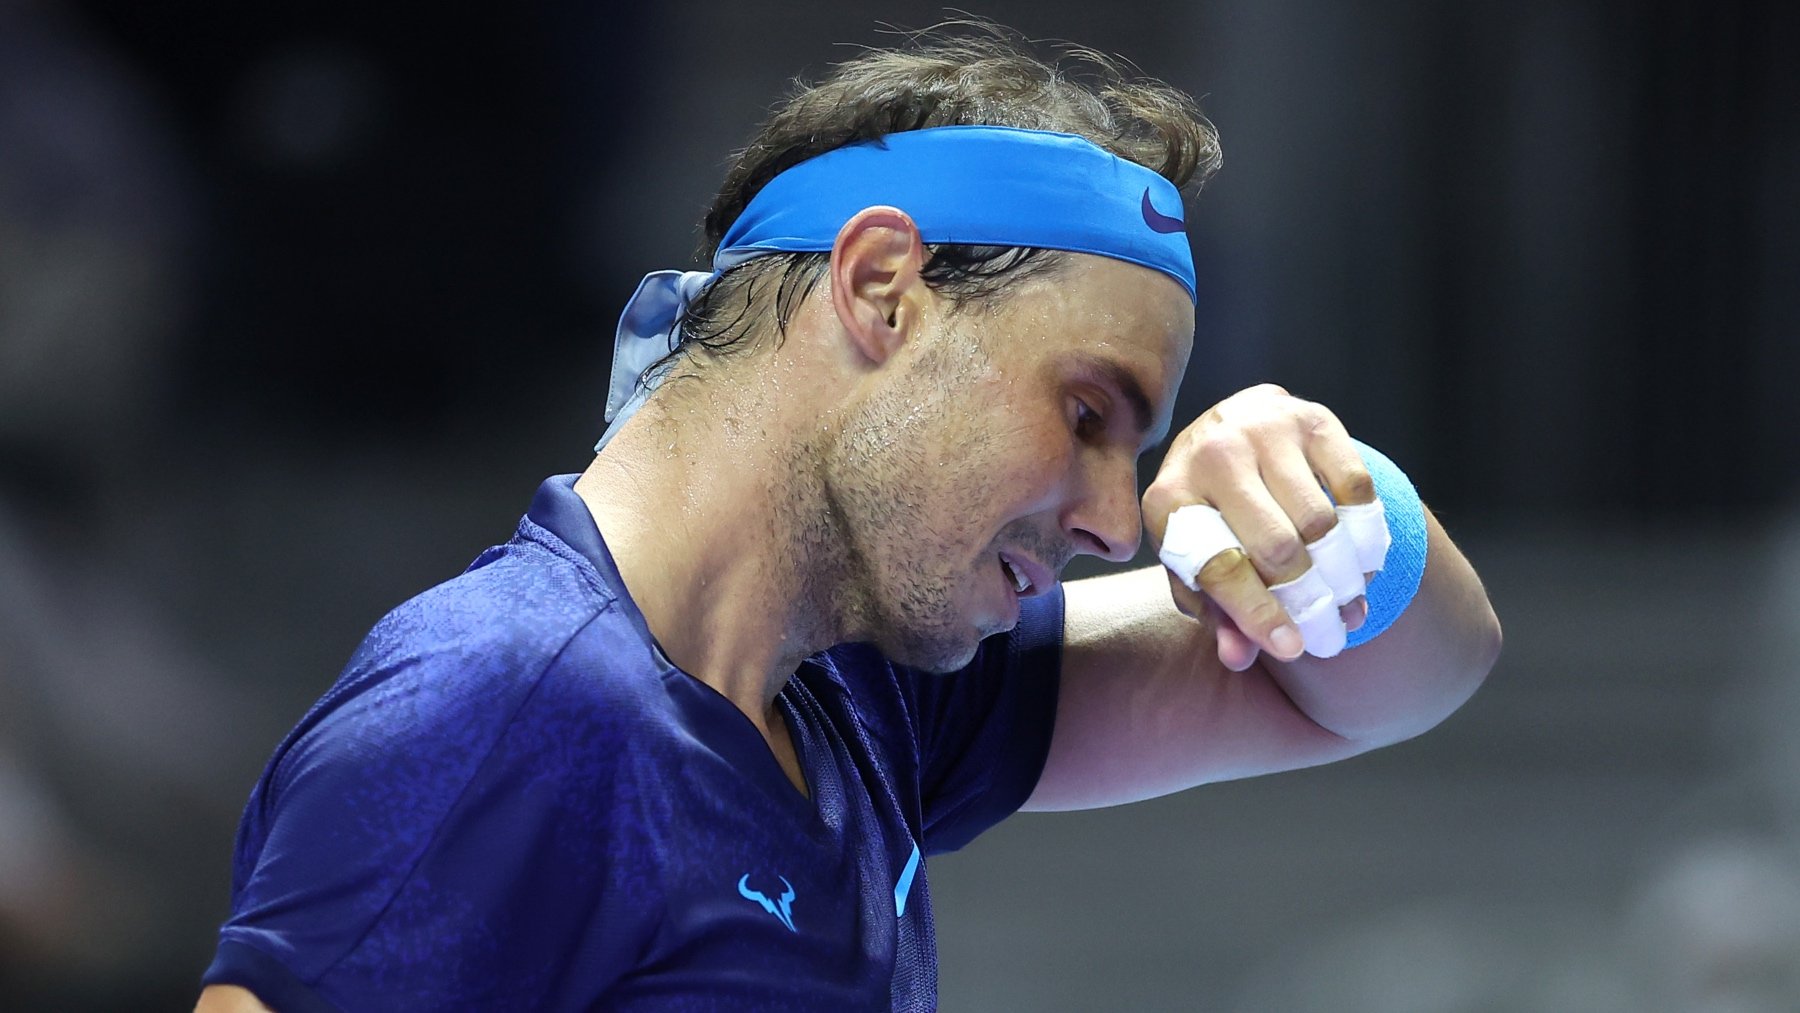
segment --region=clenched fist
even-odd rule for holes
[[[1315,564],[1306,547],[1329,534],[1340,522],[1332,501],[1345,506],[1374,503],[1376,493],[1371,475],[1341,422],[1325,406],[1292,396],[1282,386],[1264,384],[1236,393],[1205,412],[1175,438],[1161,468],[1142,500],[1143,518],[1160,552],[1171,515],[1185,506],[1200,504],[1215,508],[1241,547],[1225,547],[1199,566],[1196,592],[1170,571],[1172,599],[1183,613],[1214,625],[1220,661],[1235,672],[1247,669],[1263,649],[1286,661],[1301,655],[1303,638],[1271,588],[1302,578]],[[1354,630],[1367,618],[1366,600],[1359,596],[1339,609],[1345,628]]]

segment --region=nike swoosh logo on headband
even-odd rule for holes
[[[1165,234],[1181,232],[1186,228],[1181,218],[1164,215],[1155,209],[1150,198],[1148,188],[1143,193],[1141,204],[1142,215],[1146,223],[1153,231]]]

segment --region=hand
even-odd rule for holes
[[[1215,507],[1245,548],[1225,550],[1206,562],[1197,575],[1202,592],[1191,590],[1172,573],[1168,574],[1175,606],[1184,614],[1215,626],[1219,660],[1233,671],[1244,671],[1264,650],[1285,661],[1302,654],[1302,637],[1268,587],[1298,578],[1313,565],[1305,549],[1338,523],[1331,499],[1343,505],[1373,502],[1374,483],[1341,422],[1325,406],[1294,397],[1276,384],[1264,384],[1236,393],[1208,410],[1175,438],[1160,470],[1141,502],[1144,520],[1159,551],[1171,512],[1199,502]],[[1367,602],[1360,596],[1339,610],[1348,629],[1356,629],[1366,620]]]

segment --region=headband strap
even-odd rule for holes
[[[761,188],[723,237],[710,273],[664,271],[647,275],[620,316],[606,416],[611,423],[598,451],[661,379],[645,369],[678,346],[678,323],[685,306],[725,270],[766,254],[829,251],[844,223],[867,206],[897,206],[915,220],[923,243],[1032,247],[1098,255],[1147,267],[1171,277],[1195,299],[1195,272],[1182,218],[1179,189],[1155,171],[1107,152],[1086,139],[1071,134],[988,126],[948,126],[901,132],[834,149],[786,169]]]
[[[1004,127],[950,126],[897,133],[835,149],[786,169],[763,187],[727,231],[712,265],[721,270],[768,252],[828,252],[844,223],[867,206],[891,205],[907,212],[919,227],[923,243],[1034,247],[1093,254],[1134,263],[1168,274],[1195,298],[1195,271],[1181,216],[1183,203],[1176,187],[1155,171],[1112,154],[1076,135]]]

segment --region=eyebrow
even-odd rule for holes
[[[1117,389],[1126,401],[1132,413],[1134,426],[1144,450],[1151,449],[1143,445],[1152,432],[1155,413],[1148,397],[1135,375],[1127,368],[1118,362],[1090,354],[1077,354],[1075,361],[1078,368],[1094,374]],[[1166,432],[1157,442],[1167,439]]]

